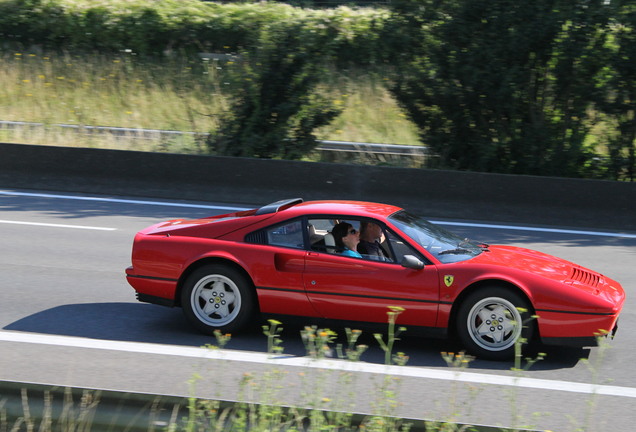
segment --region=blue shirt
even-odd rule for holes
[[[354,251],[350,249],[345,247],[344,252],[343,250],[342,255],[352,257],[362,258],[362,255],[356,251]]]

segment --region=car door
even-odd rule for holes
[[[435,326],[439,303],[439,280],[436,267],[428,264],[421,269],[404,268],[398,261],[405,254],[418,254],[408,245],[403,242],[393,234],[386,232],[390,237],[389,245],[392,250],[400,248],[399,252],[394,252],[394,262],[386,262],[345,256],[321,250],[312,250],[307,252],[303,276],[303,280],[307,295],[316,311],[322,316],[329,319],[375,322],[381,323],[387,321],[388,306],[398,306],[406,309],[399,317],[398,323],[402,325]],[[394,241],[397,247],[391,246]]]
[[[251,246],[252,250],[251,254],[254,258],[249,265],[255,287],[258,293],[260,311],[264,313],[312,316],[318,316],[310,302],[304,289],[303,276],[306,257],[304,219],[294,219],[257,231],[250,242],[260,246]]]

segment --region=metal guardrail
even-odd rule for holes
[[[14,121],[0,121],[0,129],[37,129],[51,127],[64,129],[84,134],[106,134],[117,137],[128,139],[160,140],[180,136],[206,137],[206,133],[189,132],[154,129],[131,128],[65,124],[54,124],[48,125],[43,123]],[[382,157],[391,157],[423,159],[429,156],[428,148],[421,146],[390,144],[321,140],[316,150],[328,153],[343,153],[351,156],[360,155],[374,155]]]

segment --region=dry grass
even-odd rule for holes
[[[46,125],[67,124],[188,131],[206,133],[217,127],[216,117],[227,105],[227,94],[232,91],[223,79],[223,65],[214,61],[169,59],[161,62],[140,59],[134,53],[126,52],[114,56],[94,55],[48,55],[29,53],[12,52],[1,55],[4,66],[0,71],[0,120],[42,123]],[[330,84],[335,103],[344,108],[343,114],[330,125],[316,132],[320,139],[418,145],[416,129],[406,118],[384,86],[382,77],[368,76],[358,72],[337,78]],[[141,142],[131,143],[127,140],[74,134],[54,127],[0,132],[1,141],[35,144],[70,145],[106,148],[130,148],[142,150],[162,150],[184,152],[199,152],[201,148],[191,138],[175,142]]]

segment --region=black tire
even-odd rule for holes
[[[255,293],[251,281],[239,271],[226,265],[212,264],[200,268],[193,272],[186,280],[181,293],[181,305],[185,316],[190,323],[203,333],[213,334],[216,329],[225,333],[234,332],[246,326],[254,314],[255,306]]]
[[[456,331],[461,342],[468,352],[482,359],[497,360],[505,360],[514,358],[515,345],[520,337],[530,341],[533,335],[535,326],[529,304],[523,296],[509,288],[498,286],[491,286],[482,288],[470,294],[464,299],[459,307],[456,317]]]

